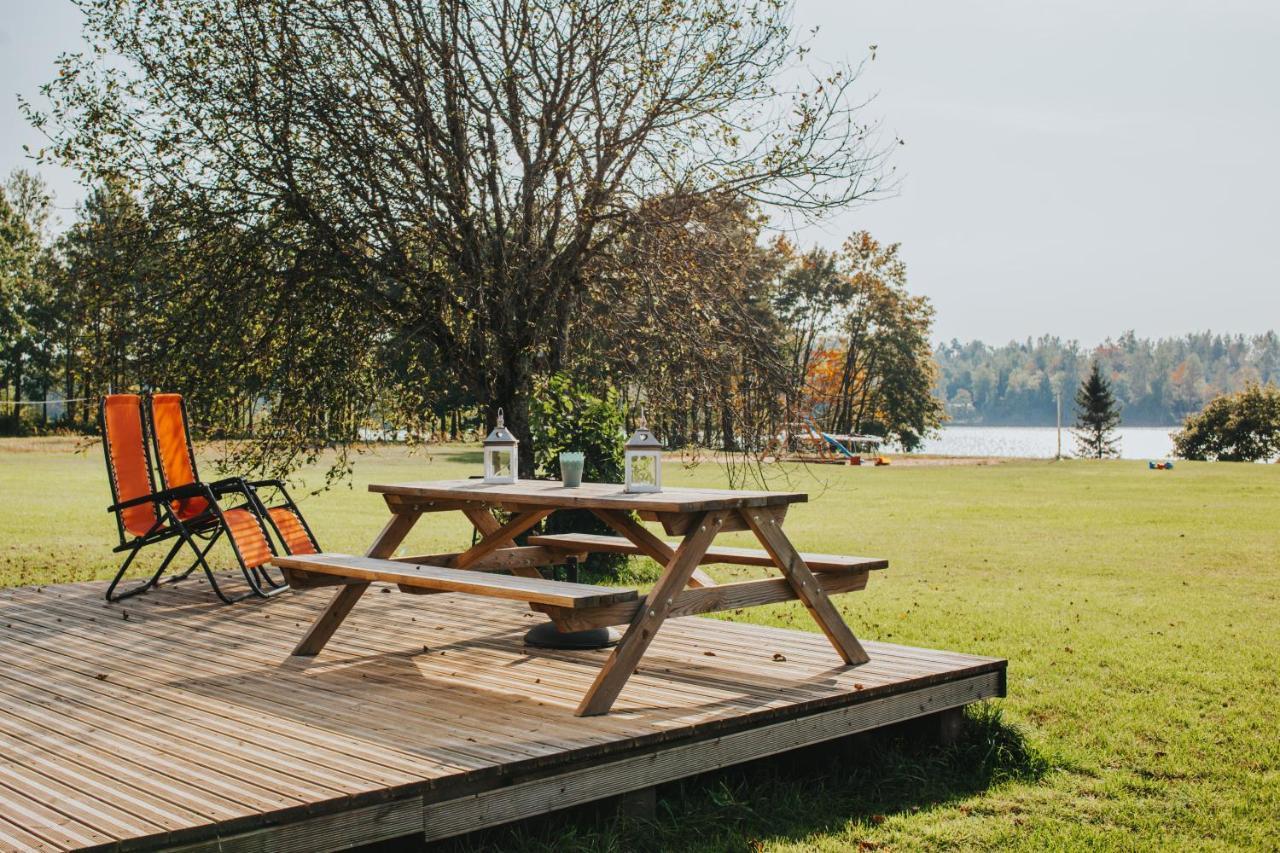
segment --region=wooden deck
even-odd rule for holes
[[[99,583],[0,590],[0,849],[127,848],[323,850],[407,835],[440,838],[655,784],[1004,694],[1004,660],[869,642],[870,664],[843,668],[823,635],[689,617],[668,622],[608,716],[577,718],[572,713],[606,654],[525,648],[520,637],[538,616],[517,603],[456,595],[404,596],[389,587],[369,596],[317,659],[290,659],[292,645],[331,595],[323,590],[227,607],[214,603],[205,583],[194,581],[108,606]]]

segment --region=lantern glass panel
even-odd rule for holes
[[[660,456],[659,452],[644,450],[642,451],[627,451],[626,456],[626,492],[659,492],[661,488]]]
[[[653,485],[655,481],[654,474],[654,466],[652,457],[644,454],[637,454],[633,459],[633,470],[632,475],[633,483],[639,485]]]
[[[507,478],[512,476],[511,458],[512,454],[508,448],[492,448],[487,451],[489,459],[488,473],[491,478]]]

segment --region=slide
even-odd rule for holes
[[[831,448],[847,458],[856,458],[858,454],[855,454],[849,450],[840,442],[836,438],[830,434],[823,432],[821,435]]]

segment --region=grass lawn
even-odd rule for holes
[[[992,466],[790,469],[791,487],[809,491],[812,502],[792,508],[786,527],[802,549],[889,557],[891,569],[874,575],[866,591],[836,599],[857,634],[870,638],[1009,658],[1009,697],[971,715],[968,735],[956,747],[924,749],[890,738],[872,739],[855,753],[830,748],[780,762],[715,774],[663,789],[657,822],[622,821],[604,809],[585,809],[468,839],[455,846],[536,849],[724,849],[819,850],[1013,847],[1072,848],[1280,849],[1280,466],[1181,463],[1171,472],[1149,472],[1143,462],[1011,462]],[[0,440],[0,585],[50,583],[108,577],[117,562],[100,446],[77,453],[73,440]],[[359,460],[353,485],[306,498],[303,508],[326,549],[354,551],[366,545],[386,518],[380,501],[363,490],[370,481],[457,477],[476,472],[480,454],[471,448],[445,448],[426,458],[392,448]],[[404,547],[448,550],[470,535],[461,518],[422,523]],[[750,610],[738,618],[814,630],[803,609],[794,603]],[[722,485],[723,472],[711,464],[687,470],[671,465],[663,476],[674,484]],[[753,571],[712,567],[720,579]]]

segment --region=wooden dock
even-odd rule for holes
[[[100,583],[0,590],[0,849],[326,850],[403,836],[441,838],[542,813],[1003,695],[1006,661],[867,641],[870,664],[844,668],[823,635],[692,617],[669,621],[608,716],[577,718],[572,713],[606,654],[526,648],[520,639],[537,615],[516,603],[456,595],[404,596],[389,587],[369,596],[317,659],[289,658],[292,644],[331,596],[322,590],[228,607],[215,603],[207,585],[194,580],[119,604],[105,604]]]

